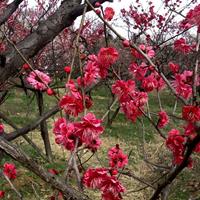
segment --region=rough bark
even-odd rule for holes
[[[20,4],[23,0],[16,0],[14,1],[8,5],[5,9],[3,13],[0,17],[0,26],[5,23],[8,19],[17,9]]]
[[[38,28],[23,40],[16,45],[17,48],[24,56],[27,59],[31,58],[37,54],[39,50],[43,49],[45,45],[52,41],[64,28],[71,26],[76,18],[82,14],[84,9],[84,5],[80,5],[80,0],[65,0],[55,12],[54,14],[49,17],[44,21],[39,22]],[[3,83],[9,78],[13,76],[17,73],[18,68],[25,62],[16,51],[14,47],[12,47],[5,53],[6,59],[6,64],[4,68],[0,68],[0,90]],[[101,4],[107,1],[113,1],[111,0],[98,0]],[[90,0],[93,6],[97,0]],[[87,11],[91,10],[89,7]]]
[[[60,178],[47,172],[44,168],[35,161],[25,154],[20,148],[15,145],[11,144],[7,141],[0,137],[0,149],[19,162],[25,167],[34,173],[43,180],[54,188],[62,192],[65,197],[69,200],[89,200],[89,197],[75,189],[65,184],[65,182]]]

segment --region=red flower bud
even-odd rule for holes
[[[55,95],[55,91],[53,89],[49,88],[48,87],[47,91],[46,91],[49,96]]]
[[[100,7],[102,5],[98,2],[96,2],[95,5],[95,7]]]
[[[65,68],[64,66],[64,70],[68,75],[71,71],[71,66],[66,66]]]
[[[111,175],[117,175],[118,174],[118,170],[114,169],[111,171]]]
[[[52,174],[53,175],[58,175],[60,173],[55,169],[48,169],[48,172]]]
[[[124,40],[122,43],[124,47],[129,47],[130,46],[130,42],[128,40]]]
[[[30,68],[30,66],[26,63],[21,67],[25,70],[31,69]]]
[[[97,15],[100,15],[101,13],[102,12],[98,9],[95,10],[95,11]]]
[[[5,192],[0,190],[0,198],[4,198]]]

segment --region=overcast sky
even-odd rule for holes
[[[112,7],[115,11],[115,18],[119,18],[118,17],[120,13],[120,10],[123,8],[128,8],[130,4],[135,2],[135,0],[125,0],[117,1],[119,0],[114,0],[114,2],[112,3],[107,2],[103,4],[103,6],[104,8],[108,6]],[[36,0],[28,0],[28,3],[31,8],[32,6],[36,5]],[[121,28],[115,27],[118,31],[126,37],[126,31],[123,31]],[[93,18],[97,15],[91,11],[92,12],[87,13],[87,17],[89,17]],[[75,22],[75,26],[78,27],[80,22],[81,17],[80,18],[79,16]],[[140,2],[144,5],[146,5],[146,0],[140,0]],[[118,19],[118,21],[114,23],[117,24],[121,24],[121,23]],[[161,0],[157,0],[157,2],[161,2]],[[158,5],[160,5],[160,3],[155,3]]]
[[[121,20],[115,20],[116,19],[118,19],[120,14],[120,10],[124,8],[127,9],[129,8],[130,4],[134,4],[135,0],[124,0],[118,1],[120,0],[114,0],[114,2],[112,3],[107,2],[103,4],[103,6],[104,8],[108,6],[112,7],[115,11],[115,14],[114,20],[113,20],[110,22],[113,23],[114,22],[113,26],[125,37],[127,37],[127,31],[126,31],[118,27],[121,26],[123,24]],[[152,0],[155,6],[155,10],[156,12],[159,11],[159,13],[164,13],[163,10],[163,0]],[[87,17],[89,18],[93,18],[97,15],[95,13],[91,11],[92,12],[87,13]],[[148,5],[147,2],[147,0],[140,0],[140,2],[144,8]],[[31,7],[35,5],[36,5],[36,0],[28,0],[29,4]],[[75,26],[78,27],[80,22],[81,17],[78,17],[76,21],[75,22]],[[188,2],[187,0],[181,1],[186,4]],[[181,21],[181,17],[179,17],[180,19]]]
[[[125,30],[121,27],[119,27],[123,25],[122,19],[121,21],[119,18],[120,12],[122,8],[128,9],[131,4],[134,4],[135,0],[124,0],[118,1],[120,0],[113,0],[115,1],[111,3],[109,2],[105,2],[103,5],[104,8],[108,6],[113,8],[115,12],[114,20],[113,20],[110,22],[117,31],[122,35],[127,38],[127,29]],[[154,2],[155,8],[156,6],[156,11],[162,9],[162,0],[156,0],[156,2]],[[140,0],[140,2],[144,8],[148,5],[147,2],[147,0]],[[91,11],[92,12],[87,13],[87,17],[91,17],[91,18],[96,16],[96,14],[95,13]],[[80,22],[81,17],[77,17],[79,18],[77,19],[75,24],[78,28],[78,25]],[[114,25],[113,23],[114,21]],[[115,20],[116,19],[118,20]]]

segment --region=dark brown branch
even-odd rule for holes
[[[196,146],[200,141],[200,134],[198,133],[198,134],[188,145],[187,150],[185,154],[183,162],[172,171],[172,173],[170,173],[163,183],[159,184],[155,192],[151,198],[150,200],[157,200],[162,191],[170,184],[171,184],[174,179],[181,173],[184,168],[188,166],[189,159],[192,153]],[[198,132],[200,131],[200,129],[197,131]]]
[[[68,1],[63,1],[63,2],[53,15],[49,16],[47,20],[39,22],[39,25],[37,29],[23,40],[16,45],[16,47],[26,59],[32,58],[35,55],[57,36],[63,29],[72,25],[75,19],[79,16],[83,14],[84,5],[80,5],[80,0],[74,0]],[[3,84],[9,77],[14,76],[17,72],[17,70],[24,62],[20,55],[16,51],[14,47],[12,47],[5,53],[7,62],[5,67],[0,69],[0,89]],[[107,1],[112,1],[110,0],[98,0],[98,2],[103,3]],[[91,3],[94,5],[97,0],[91,0]],[[91,8],[88,8],[87,11],[91,10]]]
[[[138,192],[145,189],[149,187],[150,186],[146,185],[145,186],[135,190],[136,189],[127,191],[127,194],[132,193]],[[153,185],[159,181],[161,179],[167,175],[167,173],[165,173],[159,177],[152,182],[151,185]]]
[[[17,9],[19,5],[23,0],[16,0],[14,1],[8,5],[5,9],[3,13],[0,17],[0,26],[5,23],[8,19]]]
[[[25,135],[21,136],[35,149],[33,150],[36,150],[39,155],[44,159],[48,161],[46,157],[42,152],[40,148],[27,136]],[[0,119],[2,119],[13,128],[17,130],[19,129],[9,118],[2,113],[0,111]]]
[[[89,200],[89,197],[88,197],[84,194],[66,185],[62,179],[57,177],[56,176],[49,173],[40,165],[24,153],[20,148],[15,145],[11,144],[7,141],[2,138],[0,138],[0,149],[4,151],[13,158],[19,162],[25,167],[34,173],[43,180],[54,188],[62,192],[65,197],[69,200]]]
[[[8,134],[4,134],[3,136],[6,140],[10,141],[20,136],[27,134],[28,132],[33,130],[37,128],[40,124],[42,122],[58,112],[61,109],[57,106],[56,106],[50,110],[49,111],[45,113],[34,122],[31,123],[24,127],[13,132]]]
[[[1,92],[0,95],[0,105],[4,102],[7,96],[8,92],[6,89],[5,91]]]
[[[155,189],[155,187],[150,183],[149,183],[143,179],[139,177],[138,177],[129,171],[125,171],[127,172],[124,171],[120,173],[124,175],[125,175],[134,179],[142,183],[147,186],[153,188],[151,189]]]
[[[0,178],[1,176],[5,178],[5,179],[9,184],[11,188],[12,188],[19,198],[21,200],[23,200],[23,196],[22,195],[16,188],[10,180],[4,173],[0,172]]]

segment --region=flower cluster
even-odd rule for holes
[[[147,93],[138,91],[136,91],[135,86],[135,82],[132,80],[125,81],[121,80],[117,80],[112,86],[112,92],[118,97],[122,111],[125,113],[126,117],[134,122],[136,119],[136,118],[142,114],[140,109],[143,109],[143,107],[147,101],[148,97]]]
[[[132,23],[134,24],[133,28],[141,30],[141,29],[145,30],[145,31],[154,27],[160,28],[164,26],[163,25],[166,19],[165,14],[162,14],[162,15],[156,12],[155,11],[155,6],[151,5],[153,4],[152,1],[149,1],[149,7],[146,11],[146,12],[142,9],[144,8],[139,0],[134,1],[134,5],[129,7],[129,10],[121,9],[122,17],[124,17],[126,19],[127,23],[132,20],[134,21]]]
[[[119,145],[116,145],[116,146],[112,148],[108,151],[109,163],[111,169],[103,168],[89,168],[84,174],[82,181],[85,186],[92,189],[97,189],[101,191],[103,200],[118,200],[122,199],[121,193],[126,191],[125,190],[125,189],[117,179],[115,175],[118,173],[115,169],[114,171],[113,168],[123,168],[128,162],[128,158],[119,147]]]
[[[125,191],[125,189],[117,179],[113,176],[109,174],[109,170],[105,168],[89,168],[85,173],[83,177],[83,183],[86,187],[94,189],[99,189],[102,193],[102,199],[105,200],[120,200],[121,198],[121,193]]]
[[[150,92],[154,90],[154,89],[159,90],[161,90],[165,88],[165,83],[161,76],[156,72],[152,66],[148,66],[146,63],[142,62],[139,66],[137,63],[132,63],[129,68],[129,71],[130,73],[136,80],[141,82],[141,85],[143,89],[147,92]],[[147,75],[148,73],[148,77]]]
[[[117,60],[119,56],[119,55],[116,49],[112,47],[107,47],[109,48],[101,48],[97,56],[96,55],[92,55],[88,56],[89,59],[85,67],[84,68],[84,74],[83,78],[78,78],[80,85],[86,86],[90,86],[98,81],[99,79],[104,78],[107,76],[109,67],[114,64]]]
[[[116,49],[112,47],[107,47],[109,48],[101,48],[97,56],[97,61],[100,68],[100,71],[104,69],[102,68],[107,68],[116,62],[119,56],[119,55]],[[100,73],[102,78],[105,78],[105,73]]]
[[[47,85],[51,82],[51,78],[46,74],[38,70],[35,70],[31,72],[30,73],[27,78],[27,80],[26,78],[27,82],[37,90],[45,90],[47,89]]]
[[[175,74],[179,72],[180,66],[179,65],[172,62],[168,62],[170,63],[168,65],[171,71],[171,72]]]
[[[3,168],[3,174],[8,178],[11,180],[14,180],[16,178],[17,174],[15,165],[12,163],[6,163],[8,162],[4,163]],[[5,191],[1,190],[0,191],[0,198],[4,198],[5,196]]]
[[[146,53],[149,58],[153,58],[155,55],[155,51],[154,51],[152,46],[145,46],[144,44],[140,44],[142,45],[139,45],[139,48],[145,53]],[[133,49],[132,48],[131,53],[135,58],[140,59],[144,59],[144,56],[139,52],[135,49]]]
[[[83,117],[81,122],[76,123],[76,127],[77,133],[81,139],[84,144],[85,144],[87,148],[91,149],[92,151],[96,151],[100,146],[101,142],[99,138],[100,134],[102,134],[104,130],[105,129],[101,126],[102,120],[96,118],[94,114],[93,113],[89,113]]]
[[[176,129],[172,129],[168,134],[168,137],[166,141],[166,146],[172,151],[174,159],[173,158],[173,163],[179,165],[181,164],[184,158],[184,155],[187,143],[192,141],[196,136],[197,135],[195,126],[194,125],[192,122],[196,121],[197,118],[195,116],[193,119],[193,115],[192,113],[196,111],[193,109],[191,113],[191,110],[192,109],[184,108],[183,111],[183,115],[185,115],[187,117],[185,118],[188,122],[187,126],[184,127],[184,134],[180,134],[180,131]],[[193,152],[200,153],[200,141],[193,150]],[[187,166],[190,168],[192,167],[192,158],[189,158],[189,161]],[[190,114],[192,117],[192,118],[188,117]]]
[[[146,92],[150,92],[157,88],[158,87],[158,83],[157,79],[156,79],[154,74],[153,73],[143,79],[142,84],[142,86]]]
[[[133,62],[129,67],[129,71],[130,73],[136,80],[141,81],[142,81],[146,74],[148,69],[148,65],[147,67],[146,63],[142,62],[139,66],[138,64]]]
[[[116,146],[111,148],[108,152],[109,162],[109,166],[112,168],[122,168],[126,165],[128,164],[128,156],[123,153],[122,148],[121,150],[118,144]]]
[[[189,99],[191,97],[192,93],[192,86],[193,82],[192,80],[193,72],[189,70],[185,70],[183,73],[175,74],[174,78],[176,79],[172,81],[173,88],[174,87],[176,89],[176,93],[186,99]],[[195,83],[197,87],[199,84],[199,76],[196,83]]]
[[[196,134],[196,129],[193,123],[199,121],[200,121],[200,109],[198,106],[188,105],[184,105],[182,109],[182,115],[183,119],[187,121],[187,126],[184,127],[184,134],[181,135],[179,130],[173,129],[168,133],[168,137],[166,141],[166,144],[169,149],[173,152],[174,161],[172,162],[175,164],[181,164],[184,158],[184,153],[186,148],[186,144],[189,142],[190,142],[196,137],[197,133]],[[193,151],[197,153],[200,153],[200,143],[198,143],[194,149]],[[192,159],[190,158],[189,160],[188,167],[192,167]]]
[[[187,44],[185,39],[183,38],[179,38],[181,39],[177,39],[174,43],[174,49],[179,52],[182,52],[183,54],[187,54],[191,52],[192,51],[192,47],[188,44]]]
[[[67,122],[64,118],[60,118],[55,122],[53,131],[55,135],[55,142],[60,145],[64,146],[67,150],[73,150],[75,146],[76,142],[76,138],[78,141],[78,138],[76,134],[75,128],[73,123],[67,123]]]
[[[172,151],[174,159],[173,162],[175,164],[181,164],[184,158],[184,154],[185,146],[184,148],[185,138],[180,134],[179,130],[173,129],[170,131],[169,131],[167,140],[166,141],[166,146]]]
[[[190,10],[187,14],[185,18],[181,23],[181,27],[185,28],[183,29],[187,29],[189,28],[193,25],[197,26],[198,28],[198,32],[200,32],[200,4],[198,5],[193,9]]]
[[[160,128],[162,128],[166,126],[169,122],[169,118],[166,112],[165,111],[161,111],[157,114],[159,115],[158,126]]]
[[[194,126],[191,122],[189,122],[186,127],[183,128],[185,129],[184,136],[185,136],[189,139],[188,140],[192,141],[196,136],[197,135],[196,130]],[[194,152],[199,153],[200,153],[200,143],[198,143],[195,148],[194,151]]]
[[[79,113],[83,112],[84,108],[84,102],[85,100],[85,104],[86,108],[90,108],[92,106],[92,102],[90,98],[86,95],[83,97],[82,93],[78,90],[74,82],[71,80],[67,85],[66,83],[66,88],[68,88],[69,92],[64,96],[62,98],[59,103],[59,105],[67,114],[75,116],[75,117],[78,116]]]
[[[100,69],[98,67],[97,62],[95,62],[91,60],[89,60],[86,65],[84,69],[84,77],[82,81],[82,82],[84,82],[79,85],[90,86],[94,84],[97,83],[97,82],[100,78]]]
[[[191,105],[185,105],[187,106],[183,106],[182,111],[182,115],[184,120],[185,119],[187,121],[191,122],[195,122],[200,121],[200,107]]]
[[[93,151],[95,151],[100,147],[101,143],[101,141],[99,137],[101,133],[103,133],[104,128],[103,128],[101,124],[101,120],[97,119],[93,113],[89,113],[83,117],[82,121],[74,123],[68,122],[64,118],[60,118],[55,122],[53,131],[55,135],[55,142],[60,145],[64,146],[66,149],[71,151],[74,150],[77,141],[77,147],[82,146],[80,145],[85,144],[85,147]]]
[[[182,111],[182,115],[183,119],[185,119],[188,123],[186,127],[184,127],[185,129],[184,135],[191,141],[192,140],[196,137],[197,133],[196,134],[196,129],[193,123],[200,121],[200,107],[198,106],[189,105],[185,105],[184,107],[183,105]],[[195,148],[193,152],[200,153],[200,143],[198,143]]]

